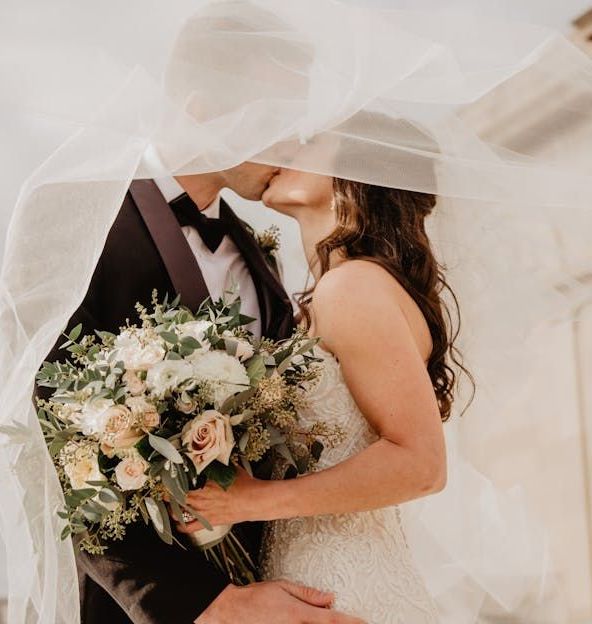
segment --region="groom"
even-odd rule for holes
[[[159,297],[181,295],[181,303],[195,310],[208,297],[217,298],[232,285],[238,285],[244,313],[256,319],[250,328],[253,333],[276,339],[288,337],[294,327],[292,306],[274,270],[268,263],[252,234],[219,195],[221,189],[228,187],[246,199],[259,200],[276,171],[273,167],[250,163],[244,163],[227,171],[155,180],[139,180],[132,183],[110,232],[83,302],[68,323],[68,330],[81,322],[85,334],[97,329],[115,332],[129,319],[131,323],[138,321],[134,307],[137,302],[149,307],[153,289],[158,289]],[[359,621],[329,610],[332,596],[285,582],[258,583],[244,588],[235,587],[198,551],[165,545],[152,528],[140,523],[129,527],[124,541],[113,543],[103,557],[77,552],[81,597],[81,624],[222,624],[238,622],[249,624],[353,623]],[[258,526],[243,526],[243,533],[255,554],[259,543]],[[48,360],[64,359],[64,352],[54,348]]]

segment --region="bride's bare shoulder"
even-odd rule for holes
[[[312,312],[315,328],[322,337],[326,344],[336,346],[354,340],[353,335],[363,340],[370,334],[374,336],[412,335],[421,352],[429,353],[431,346],[431,339],[425,318],[409,294],[392,274],[376,263],[364,260],[350,260],[325,273],[315,287],[312,300]]]
[[[330,319],[333,326],[339,317],[341,322],[349,321],[355,322],[370,315],[375,316],[378,311],[385,312],[392,312],[401,306],[402,297],[405,292],[399,284],[390,273],[380,266],[370,261],[362,260],[350,260],[343,263],[323,275],[315,287],[312,299],[312,306],[315,319],[321,323],[325,320]]]
[[[361,295],[370,295],[382,298],[381,294],[390,298],[395,297],[398,291],[404,291],[402,287],[392,274],[376,263],[368,260],[349,260],[342,263],[322,276],[315,287],[313,298],[314,303],[321,305],[336,298],[345,297],[349,299],[353,297],[357,298]]]

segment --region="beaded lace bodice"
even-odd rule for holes
[[[414,565],[405,539],[398,507],[390,507],[370,512],[320,516],[276,521],[268,524],[262,555],[263,576],[268,579],[284,578],[334,592],[336,596],[336,609],[360,617],[370,624],[433,624],[438,621],[434,605]],[[308,406],[300,415],[304,423],[322,422],[339,426],[345,434],[343,442],[324,451],[315,470],[322,470],[343,461],[370,445],[377,437],[358,408],[345,383],[339,363],[332,355],[319,349],[324,364],[320,379],[310,392]]]

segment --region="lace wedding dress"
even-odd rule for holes
[[[438,622],[436,609],[413,563],[403,530],[398,506],[368,512],[321,516],[275,521],[267,525],[262,554],[262,571],[265,579],[287,579],[336,593],[336,610],[360,617],[370,624],[433,624]],[[310,392],[308,408],[301,413],[303,422],[322,421],[339,426],[346,433],[342,443],[324,452],[316,470],[328,468],[361,451],[377,439],[375,434],[357,407],[344,381],[339,363],[331,354],[318,349],[325,363],[319,382]]]

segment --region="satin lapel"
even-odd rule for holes
[[[194,311],[198,309],[202,302],[210,296],[199,265],[181,229],[175,216],[156,185],[152,180],[134,180],[130,187],[130,193],[147,227],[163,261],[176,292],[181,296],[181,303]]]
[[[243,257],[251,273],[258,296],[262,318],[260,319],[264,335],[274,338],[281,327],[280,333],[285,334],[286,315],[291,325],[293,312],[289,298],[278,278],[269,266],[259,246],[240,220],[224,200],[221,200],[220,216],[228,223],[232,238]]]

